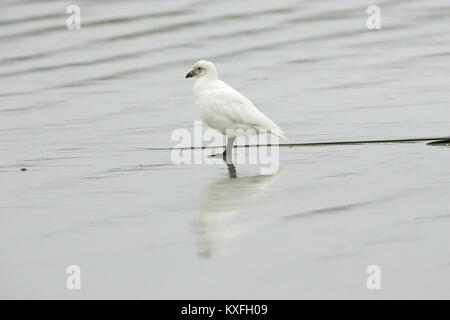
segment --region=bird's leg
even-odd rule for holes
[[[236,137],[234,136],[227,138],[227,145],[223,153],[223,157],[224,161],[228,164],[230,164],[232,163],[233,147],[234,142]]]

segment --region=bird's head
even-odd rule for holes
[[[217,79],[217,71],[215,66],[212,62],[204,60],[200,60],[194,64],[193,69],[187,74],[185,78],[196,77],[200,78],[201,77],[207,77],[213,79]]]

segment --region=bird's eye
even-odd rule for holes
[[[199,67],[196,69],[199,71],[202,69]]]

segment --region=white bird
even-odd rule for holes
[[[260,133],[264,131],[286,139],[281,128],[254,106],[254,104],[239,92],[224,82],[218,79],[218,73],[215,65],[211,62],[204,60],[200,60],[194,64],[193,68],[186,76],[185,78],[198,77],[193,86],[193,92],[197,109],[203,121],[211,128],[227,136],[227,145],[223,155],[224,159],[230,160],[233,146],[236,136]]]

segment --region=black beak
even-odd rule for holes
[[[189,72],[185,77],[185,78],[189,78],[194,76],[194,74],[193,70]]]

